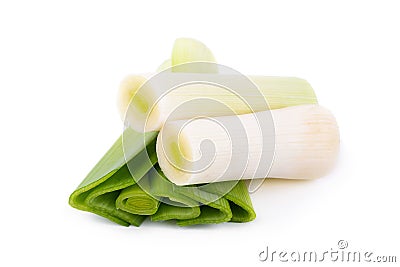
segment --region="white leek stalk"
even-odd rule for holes
[[[145,75],[132,75],[128,77],[121,83],[119,95],[119,105],[120,113],[126,123],[138,132],[158,131],[167,120],[187,119],[199,116],[220,116],[249,113],[256,111],[260,111],[304,104],[316,104],[317,100],[312,88],[305,80],[288,77],[270,77],[258,76],[246,77],[226,67],[222,68],[224,74],[218,74],[219,68],[211,51],[206,45],[194,39],[186,38],[180,38],[175,41],[170,59],[166,60],[158,69],[162,73]],[[205,81],[209,84],[192,83],[195,81]]]
[[[305,104],[317,104],[317,99],[313,90],[309,83],[302,79],[291,77],[244,76],[239,74],[202,73],[185,73],[163,72],[150,77],[145,75],[134,75],[129,77],[122,83],[119,98],[120,111],[126,122],[135,130],[140,132],[159,131],[167,120],[176,120],[187,119],[199,116],[223,116],[249,113]],[[201,81],[195,83],[192,81]]]
[[[268,177],[274,178],[311,179],[325,175],[335,163],[339,147],[339,132],[335,118],[328,110],[318,105],[303,105],[280,109],[236,116],[230,116],[211,118],[199,118],[194,120],[180,121],[170,121],[165,124],[158,136],[157,143],[157,155],[159,164],[166,177],[177,185],[182,185],[217,182],[231,180],[263,178]],[[275,131],[264,131],[266,135],[262,136],[263,130],[257,118],[267,117],[272,114],[273,122],[271,126]],[[273,155],[273,160],[263,160],[263,154]],[[245,129],[245,135],[241,130]]]

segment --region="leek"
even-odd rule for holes
[[[305,104],[317,104],[317,98],[310,84],[305,80],[293,77],[244,76],[236,73],[223,74],[219,73],[177,73],[165,71],[155,75],[134,75],[127,77],[121,85],[119,96],[119,105],[121,114],[129,126],[140,132],[159,131],[167,120],[175,120],[188,119],[199,116],[223,116],[249,113]],[[214,65],[203,63],[210,68]],[[200,62],[197,66],[203,66]]]
[[[127,78],[120,84],[119,105],[121,115],[130,126],[99,161],[69,198],[69,203],[72,207],[99,215],[124,226],[139,226],[147,217],[154,221],[174,220],[179,226],[228,222],[249,222],[256,216],[246,187],[242,178],[260,177],[256,164],[262,160],[263,147],[260,142],[262,138],[257,129],[254,119],[247,119],[255,114],[271,114],[264,110],[282,108],[273,112],[276,134],[270,132],[271,141],[276,139],[277,148],[266,153],[275,152],[275,160],[270,173],[277,177],[304,178],[319,175],[329,167],[335,156],[338,140],[337,127],[330,113],[315,105],[299,106],[305,104],[316,104],[317,100],[313,90],[307,82],[299,78],[253,76],[249,79],[237,73],[221,73],[210,50],[202,43],[192,39],[181,38],[175,42],[171,57],[159,67],[157,75],[134,75]],[[229,177],[218,176],[228,158],[220,148],[228,149],[227,143],[219,141],[225,139],[219,128],[190,127],[189,122],[179,135],[175,132],[182,127],[183,119],[190,119],[199,116],[210,116],[219,121],[224,115],[226,120],[243,122],[252,135],[252,145],[241,150],[249,150],[250,164],[243,174],[233,167]],[[215,151],[215,165],[197,174],[183,173],[177,166],[183,165],[190,172],[193,161],[202,156],[213,156]],[[200,156],[198,147],[205,137],[214,142],[216,150],[207,150]],[[214,84],[207,83],[189,84],[193,81],[218,81]],[[166,90],[178,84],[177,88],[166,94]],[[311,138],[318,140],[311,145]],[[201,119],[193,122],[201,125]],[[229,85],[224,88],[215,84]],[[247,114],[233,117],[232,114]],[[198,102],[198,98],[208,100]]]
[[[124,226],[130,225],[139,226],[149,214],[152,221],[175,220],[179,226],[198,224],[219,223],[228,221],[237,222],[246,222],[255,219],[255,214],[246,187],[240,182],[236,184],[222,183],[201,187],[183,187],[177,186],[166,179],[157,167],[152,167],[156,162],[155,139],[156,133],[140,134],[128,128],[71,195],[69,202],[72,207],[97,214]],[[148,153],[150,160],[145,158]]]
[[[157,155],[160,167],[168,179],[178,185],[183,185],[205,183],[243,179],[264,178],[268,176],[274,178],[311,179],[323,176],[332,168],[338,153],[339,145],[339,132],[335,118],[328,110],[318,105],[303,105],[274,110],[235,116],[216,117],[211,120],[202,117],[196,120],[166,122],[157,139]],[[260,124],[260,118],[268,119],[272,113],[271,130]],[[210,148],[202,145],[205,139],[214,145]],[[271,155],[270,160],[265,161],[263,155]],[[226,129],[232,130],[227,134]],[[244,128],[244,133],[240,130]]]
[[[179,38],[174,43],[171,59],[165,60],[158,69],[160,72],[156,74],[136,75],[130,75],[121,83],[118,98],[118,104],[121,116],[128,125],[139,132],[158,131],[167,120],[173,120],[188,119],[199,116],[223,116],[237,114],[242,114],[305,104],[317,104],[317,99],[313,89],[307,81],[293,77],[245,76],[235,71],[223,66],[221,72],[210,49],[200,42],[190,38]]]

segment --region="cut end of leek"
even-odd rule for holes
[[[282,109],[278,112],[273,112],[276,133],[275,144],[276,144],[274,161],[268,176],[275,178],[306,179],[313,179],[321,177],[327,174],[334,167],[339,151],[340,138],[339,129],[336,120],[332,113],[327,109],[318,105],[306,105]]]
[[[190,179],[190,174],[184,171],[192,168],[191,163],[194,159],[193,151],[186,134],[178,133],[183,125],[177,121],[176,122],[167,124],[167,128],[163,127],[160,132],[157,138],[156,149],[158,157],[159,165],[167,178],[174,177],[171,181],[177,185],[186,185],[188,180]]]
[[[209,48],[207,47],[201,42],[197,40],[189,38],[178,38],[175,42],[172,50],[171,59],[166,60],[161,64],[157,70],[158,72],[170,69],[173,72],[194,72],[213,73],[218,72],[218,68],[216,64],[209,64],[205,65],[197,64],[184,65],[187,63],[203,62],[212,63],[216,63],[215,57]]]
[[[120,85],[118,96],[118,101],[117,103],[122,119],[125,119],[128,108],[131,102],[141,86],[146,82],[146,77],[142,75],[130,75],[123,80]],[[134,105],[138,107],[140,110],[144,111],[148,109],[145,98],[141,97],[139,102],[139,98],[136,97]]]
[[[150,73],[146,75],[131,75],[125,78],[121,84],[120,87],[117,105],[119,109],[121,118],[126,124],[136,131],[141,132],[149,132],[157,130],[162,123],[163,116],[160,112],[158,105],[155,105],[157,94],[147,87],[143,88],[151,75]]]
[[[235,116],[226,116],[220,120],[231,126],[239,122],[243,124],[247,131],[247,136],[238,135],[234,132],[229,132],[230,136],[238,136],[244,140],[239,140],[238,144],[243,146],[232,149],[220,125],[210,123],[205,120],[181,121],[166,122],[157,139],[157,155],[160,167],[168,179],[178,185],[182,185],[217,182],[223,181],[271,177],[276,178],[303,179],[311,179],[323,176],[333,167],[339,150],[339,132],[335,118],[328,110],[318,105],[302,105],[271,111],[275,128],[275,133],[271,140],[275,140],[272,145],[263,143],[263,139],[260,135],[257,120],[250,114]],[[245,169],[231,167],[241,165],[241,162],[231,162],[231,159],[244,158],[237,155],[248,149],[248,163]],[[271,153],[271,146],[275,156],[272,162],[260,162],[261,153]],[[204,139],[212,142],[214,149],[205,149],[201,146]],[[210,161],[210,165],[199,164],[199,158],[204,158]],[[266,176],[256,176],[264,172]],[[178,145],[179,151],[176,145],[172,145],[175,141]],[[226,174],[229,167],[229,175]]]
[[[216,62],[214,55],[211,51],[206,45],[199,41],[191,38],[178,38],[175,42],[172,50],[171,61],[171,65],[172,67],[187,63],[200,62]],[[185,70],[184,66],[179,68],[179,72],[193,72],[193,66],[188,66]],[[219,70],[215,64],[211,70],[209,65],[208,68],[200,72],[217,72]],[[197,68],[195,72],[199,72]],[[171,69],[174,71],[174,68]]]

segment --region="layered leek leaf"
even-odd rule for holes
[[[247,189],[243,182],[224,182],[199,186],[182,187],[174,184],[165,178],[156,164],[157,160],[156,156],[155,143],[157,133],[153,132],[145,134],[138,133],[128,127],[121,136],[101,159],[73,193],[70,197],[69,202],[72,207],[97,214],[126,227],[130,225],[139,226],[149,216],[152,221],[175,220],[179,226],[227,222],[246,222],[255,219],[255,213]]]

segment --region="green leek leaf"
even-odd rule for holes
[[[156,133],[150,133],[145,135],[137,133],[130,129],[126,129],[124,133],[114,144],[78,187],[70,196],[70,205],[78,209],[94,213],[125,226],[133,225],[138,227],[149,214],[152,221],[169,220],[176,220],[178,225],[183,226],[198,224],[220,223],[229,221],[238,222],[245,222],[255,219],[255,214],[246,187],[241,180],[236,185],[231,182],[222,182],[200,187],[191,186],[187,187],[177,186],[165,178],[157,166],[152,168],[156,161],[155,141]],[[122,146],[122,136],[126,143]],[[148,154],[150,161],[146,158]],[[135,182],[139,181],[140,185]]]

